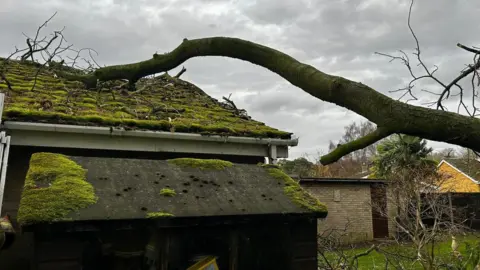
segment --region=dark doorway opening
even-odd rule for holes
[[[373,238],[388,238],[389,236],[387,213],[387,194],[386,185],[380,184],[372,184],[371,187],[371,194],[372,212],[372,216]]]

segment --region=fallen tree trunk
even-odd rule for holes
[[[68,78],[84,82],[87,87],[94,87],[98,81],[104,81],[120,79],[127,79],[131,82],[135,82],[142,77],[170,70],[180,65],[190,58],[202,56],[221,56],[244,60],[263,67],[269,69],[316,98],[344,107],[363,116],[377,125],[377,131],[355,141],[340,146],[330,153],[321,158],[321,163],[325,165],[335,162],[345,155],[373,143],[394,133],[401,133],[432,140],[450,143],[480,151],[480,120],[455,113],[431,109],[407,104],[393,99],[361,83],[351,81],[344,78],[324,73],[309,65],[304,64],[281,52],[265,46],[241,39],[224,37],[213,37],[191,40],[185,39],[179,46],[169,53],[161,54],[154,54],[152,59],[132,64],[110,66],[97,69],[94,73],[87,75],[80,75],[64,74]]]

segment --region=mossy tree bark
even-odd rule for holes
[[[190,58],[202,56],[221,56],[244,60],[268,69],[276,73],[288,81],[316,98],[341,106],[357,113],[377,124],[378,129],[365,137],[341,146],[321,158],[321,164],[329,164],[336,161],[346,154],[362,148],[394,133],[401,133],[437,141],[441,141],[458,145],[480,151],[480,120],[455,113],[437,110],[406,104],[388,97],[361,83],[351,81],[342,77],[334,76],[324,73],[281,52],[265,46],[241,39],[224,37],[214,37],[191,40],[185,39],[179,46],[169,53],[161,54],[154,54],[153,59],[131,64],[111,66],[97,69],[93,74],[80,76],[74,75],[67,75],[72,79],[83,81],[88,87],[94,87],[97,81],[105,81],[119,79],[127,79],[133,82],[145,76],[170,70],[180,65]]]

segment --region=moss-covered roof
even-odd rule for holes
[[[86,170],[64,155],[48,153],[37,153],[32,155],[28,172],[26,177],[17,219],[20,224],[28,224],[42,222],[51,222],[63,220],[68,220],[68,215],[73,211],[77,211],[95,203],[97,199],[92,185],[86,181]]]
[[[183,80],[166,75],[140,79],[136,84],[136,91],[128,91],[125,82],[117,81],[105,83],[101,89],[87,90],[82,83],[61,78],[55,75],[55,67],[45,67],[40,69],[31,62],[10,61],[7,65],[6,77],[13,90],[8,90],[7,82],[0,78],[0,92],[6,93],[5,105],[3,119],[30,122],[117,127],[129,129],[164,131],[234,136],[259,137],[290,139],[291,133],[278,130],[250,118],[227,104],[213,99],[196,86]],[[5,59],[0,58],[0,66]],[[35,81],[35,74],[39,71]]]
[[[82,220],[86,221],[105,220],[192,217],[288,214],[308,214],[314,217],[324,217],[328,211],[325,206],[301,188],[299,184],[275,167],[240,164],[235,163],[224,167],[210,165],[215,162],[223,162],[219,160],[203,160],[205,165],[201,167],[202,161],[189,162],[195,167],[188,167],[182,158],[182,163],[160,160],[63,156],[47,153],[36,153],[32,159],[25,189],[22,196],[19,214],[21,223],[52,222],[69,220]],[[51,174],[50,170],[61,172],[67,163],[77,169],[63,174]],[[34,175],[40,164],[48,169]],[[47,178],[52,186],[39,186]],[[80,182],[85,184],[78,185],[81,191],[77,196],[77,186]],[[93,202],[94,194],[99,198]],[[50,156],[54,158],[44,159]]]

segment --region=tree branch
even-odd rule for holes
[[[475,54],[473,65],[468,65],[468,68],[464,70],[455,78],[449,83],[445,83],[435,76],[434,75],[437,70],[438,72],[438,68],[436,65],[431,72],[421,56],[421,50],[419,41],[411,25],[411,17],[414,0],[411,0],[407,21],[408,27],[416,45],[414,55],[415,55],[419,66],[424,70],[425,74],[421,76],[414,75],[410,61],[407,54],[400,50],[401,56],[394,56],[382,53],[375,53],[390,58],[390,62],[397,60],[401,60],[408,70],[412,78],[412,79],[406,87],[390,92],[395,92],[404,91],[404,94],[398,99],[401,99],[408,94],[413,98],[407,100],[407,104],[409,100],[417,100],[412,91],[414,87],[414,82],[424,79],[430,79],[442,87],[442,91],[439,93],[433,93],[434,94],[438,96],[438,100],[429,104],[431,106],[436,105],[436,109],[447,110],[447,108],[442,103],[451,96],[455,96],[451,93],[453,87],[457,87],[460,92],[459,95],[459,101],[458,108],[459,110],[462,106],[468,114],[473,117],[476,116],[477,108],[475,104],[475,98],[477,95],[474,81],[476,77],[480,79],[477,71],[480,67],[480,60],[476,58],[480,52],[480,50],[474,48],[470,48],[459,43],[456,45],[459,47]],[[473,112],[472,114],[463,100],[464,96],[464,90],[459,84],[460,81],[471,74],[473,74],[472,79],[472,102]],[[431,91],[423,90],[422,91],[431,93]]]
[[[339,145],[339,146],[327,155],[322,156],[320,160],[321,164],[325,165],[333,163],[337,161],[344,156],[357,150],[362,149],[380,140],[387,137],[392,134],[388,129],[379,127],[374,131],[362,137],[347,143]]]
[[[369,249],[365,250],[365,251],[358,254],[354,255],[350,262],[350,268],[348,269],[353,269],[353,267],[355,263],[358,259],[358,258],[363,257],[368,255],[373,251],[377,249],[377,247],[376,245],[372,245]]]
[[[468,47],[459,43],[457,43],[457,45],[458,47],[470,52],[477,54],[480,54],[480,50],[478,49]]]
[[[181,75],[187,71],[188,70],[184,67],[183,66],[181,70],[177,75],[173,76],[176,78],[180,78]]]
[[[236,38],[220,37],[213,37],[190,40],[185,39],[179,46],[169,53],[161,54],[154,54],[152,59],[136,63],[111,66],[100,68],[88,75],[65,74],[69,79],[82,81],[89,87],[95,87],[98,81],[104,81],[121,79],[136,80],[145,76],[168,71],[180,65],[191,58],[203,56],[223,56],[243,60],[263,67],[279,75],[294,85],[313,96],[324,101],[329,102],[348,109],[359,114],[391,133],[400,133],[458,145],[480,151],[480,120],[459,114],[416,106],[394,100],[361,83],[351,81],[341,77],[326,74],[307,64],[303,64],[290,56],[271,48],[248,41]],[[324,164],[331,162],[336,158],[327,158]],[[370,139],[366,141],[374,142]],[[341,150],[346,153],[349,151]]]

